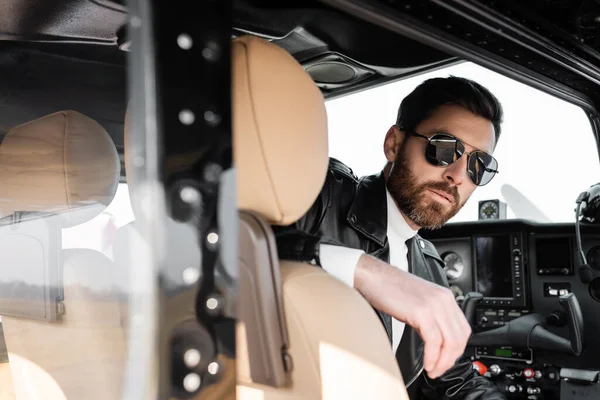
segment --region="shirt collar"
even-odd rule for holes
[[[395,202],[386,187],[387,209],[387,228],[388,232],[392,231],[402,239],[406,241],[412,238],[416,235],[418,231],[411,228],[406,221],[403,215],[398,208]]]

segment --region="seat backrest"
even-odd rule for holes
[[[112,262],[100,252],[86,249],[62,250],[61,235],[63,229],[79,226],[101,214],[111,202],[116,192],[120,173],[120,162],[113,141],[103,127],[89,117],[74,111],[61,111],[11,129],[0,145],[0,218],[0,247],[0,282],[9,287],[0,298],[0,311],[16,398],[21,399],[103,399],[120,398],[122,377],[126,357],[125,338],[121,324],[120,303],[123,299]]]
[[[370,305],[354,290],[311,264],[278,260],[274,237],[271,225],[288,225],[302,217],[314,202],[324,183],[328,165],[327,124],[324,100],[318,88],[292,56],[279,47],[256,37],[245,36],[234,39],[232,52],[233,78],[233,115],[234,161],[237,173],[240,220],[240,269],[236,358],[238,375],[238,398],[245,399],[338,399],[403,399],[408,397],[385,330]]]

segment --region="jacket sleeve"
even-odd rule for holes
[[[330,237],[324,236],[320,228],[325,215],[331,204],[333,194],[335,190],[335,178],[331,170],[329,170],[323,186],[318,196],[308,211],[296,222],[287,226],[272,226],[275,235],[279,257],[282,259],[305,262],[309,262],[316,265],[321,265],[320,256],[320,244],[327,244],[343,246],[340,242]]]
[[[427,377],[425,372],[423,375],[425,382],[423,389],[423,394],[426,399],[437,400],[506,400],[507,398],[498,387],[474,370],[470,358],[465,356],[458,360],[456,364],[442,376],[434,380]]]

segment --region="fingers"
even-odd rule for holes
[[[424,368],[430,378],[435,379],[439,377],[454,365],[459,357],[464,353],[471,331],[471,329],[462,312],[455,302],[454,298],[450,293],[450,298],[444,293],[442,299],[438,298],[437,306],[430,323],[428,323],[428,327],[421,330],[420,334],[425,343]]]
[[[431,325],[419,331],[419,334],[424,342],[424,358],[423,363],[425,371],[427,372],[429,376],[435,371],[440,357],[443,344],[442,334],[439,329],[436,323],[432,323]]]
[[[458,318],[449,318],[444,321],[443,339],[442,346],[440,350],[440,355],[435,366],[429,376],[434,379],[440,376],[453,366],[458,358],[463,354],[468,339],[464,334]]]

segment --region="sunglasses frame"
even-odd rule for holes
[[[429,145],[431,141],[437,136],[445,136],[451,138],[462,145],[463,148],[465,149],[458,159],[452,162],[445,165],[433,165],[439,167],[446,167],[452,164],[457,161],[465,154],[467,155],[467,173],[468,171],[469,160],[473,153],[478,153],[476,152],[484,153],[496,162],[496,165],[498,165],[498,161],[491,155],[481,150],[476,150],[472,152],[467,152],[466,150],[465,143],[458,138],[448,133],[442,132],[437,132],[430,136],[423,135],[413,131],[405,131],[408,135],[420,138],[426,139]],[[493,179],[499,172],[497,169],[492,169],[484,166],[486,172],[495,173],[489,181],[482,185],[478,185],[469,174],[471,180],[476,186],[482,187],[490,183]],[[427,160],[430,164],[432,163],[428,160]],[[427,159],[427,155],[425,158]]]

